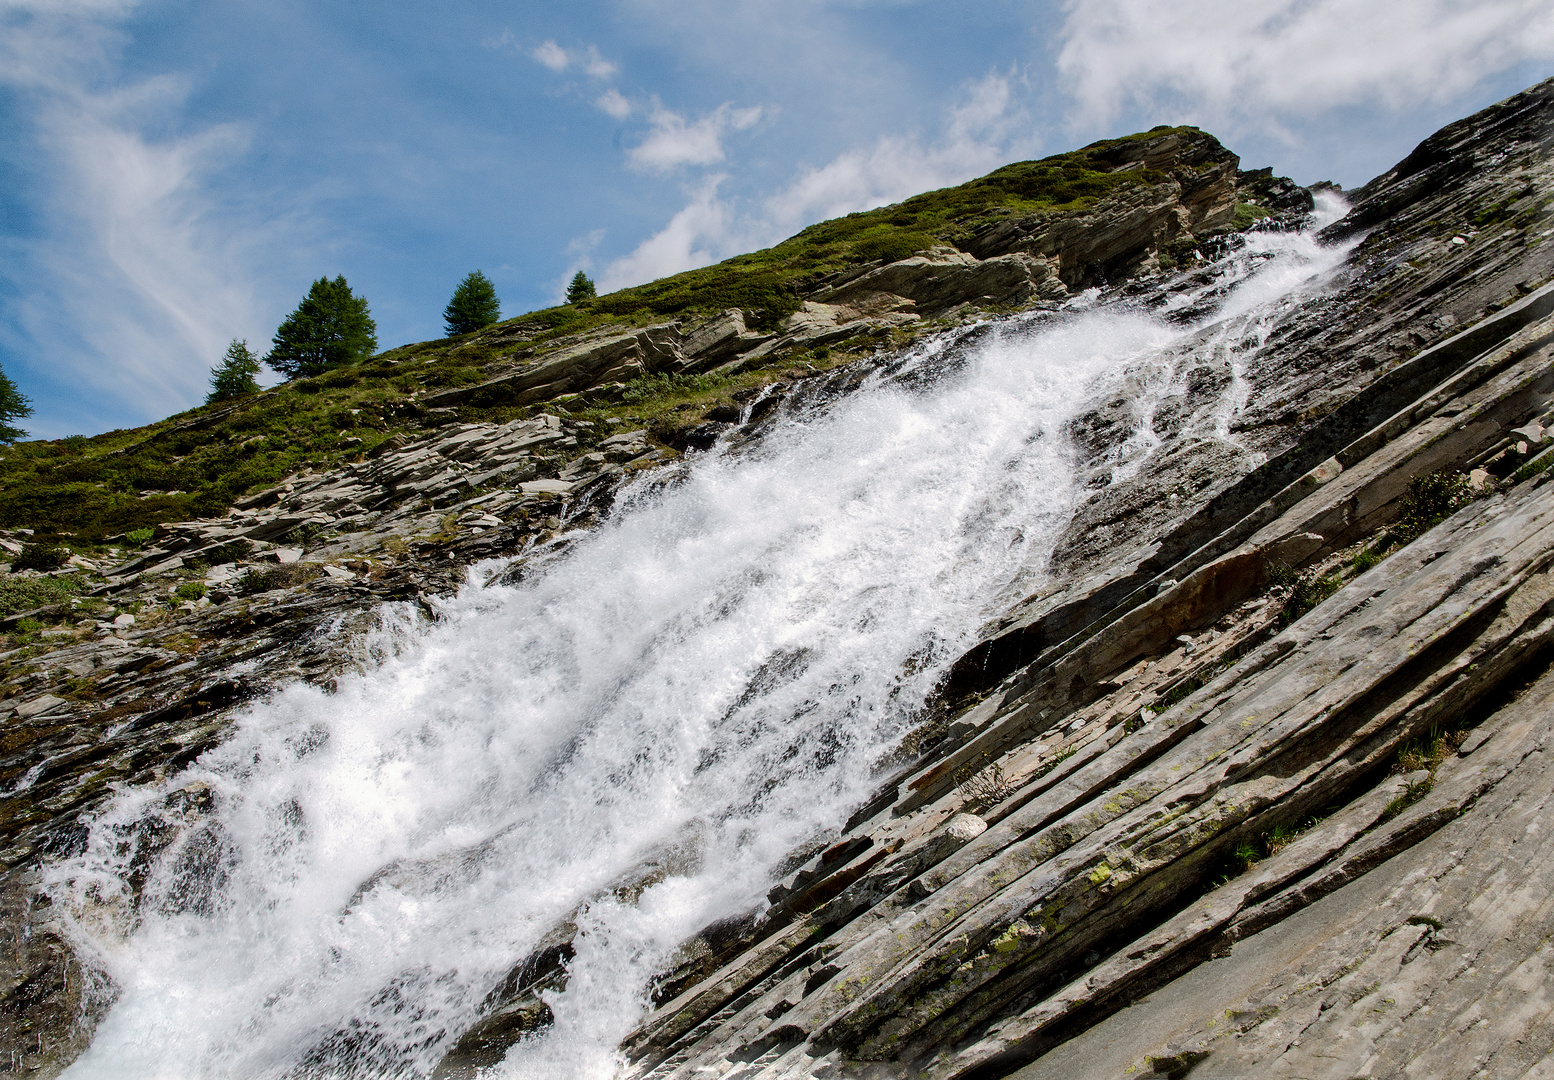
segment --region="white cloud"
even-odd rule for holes
[[[692,191],[689,203],[661,230],[628,255],[608,265],[598,284],[606,292],[700,266],[775,242],[819,220],[885,205],[925,190],[960,183],[1016,158],[1033,155],[1040,141],[1024,111],[1016,106],[1014,91],[1020,79],[1013,73],[993,72],[967,87],[962,102],[946,111],[939,137],[928,144],[913,136],[881,136],[872,146],[844,152],[823,166],[803,170],[782,190],[761,200],[758,213],[741,214],[735,204],[717,194],[728,174],[713,176]]]
[[[546,40],[530,52],[531,57],[549,69],[559,72],[575,67],[594,78],[602,80],[611,78],[619,71],[615,64],[603,58],[596,47],[592,45],[580,50],[567,50],[553,40]],[[511,39],[505,34],[503,42]]]
[[[652,130],[642,143],[628,152],[628,162],[635,168],[664,172],[683,165],[706,165],[724,160],[723,136],[730,131],[744,130],[758,122],[763,114],[760,107],[737,109],[726,103],[699,120],[688,122],[684,116],[662,107],[657,107],[651,117]]]
[[[612,78],[618,71],[617,65],[602,58],[595,47],[591,45],[586,49],[586,55],[580,60],[580,65],[587,74],[594,78],[602,80]]]
[[[707,265],[722,257],[732,236],[732,209],[717,197],[717,190],[727,176],[720,174],[706,178],[693,193],[691,202],[674,216],[665,228],[641,244],[629,255],[612,262],[601,275],[598,284],[602,293],[660,278],[683,270]]]
[[[634,108],[631,102],[617,90],[612,88],[607,90],[595,100],[596,107],[617,120],[622,120],[630,116]]]
[[[820,220],[896,202],[919,192],[960,183],[1014,159],[1035,154],[1041,140],[1024,111],[1015,107],[1016,74],[993,72],[967,88],[964,101],[950,109],[940,137],[927,145],[915,136],[882,136],[871,146],[844,152],[822,167],[805,170],[783,190],[766,200],[766,217],[783,236]]]
[[[31,367],[61,383],[89,387],[118,400],[127,412],[155,417],[192,404],[204,397],[208,372],[233,336],[259,344],[260,311],[248,270],[258,243],[288,243],[286,221],[249,229],[224,215],[207,193],[205,181],[244,152],[248,135],[240,126],[220,125],[185,134],[152,136],[183,103],[188,90],[180,81],[164,77],[98,91],[85,88],[103,64],[99,44],[114,37],[101,23],[77,14],[121,13],[126,5],[35,5],[44,16],[10,26],[0,50],[0,81],[25,90],[34,106],[39,168],[48,177],[49,193],[41,205],[47,227],[42,237],[9,241],[14,254],[3,270],[18,295],[6,341]],[[44,416],[39,412],[41,434],[64,434],[84,426],[77,418]]]
[[[1162,96],[1186,102],[1203,121],[1266,121],[1268,112],[1300,117],[1351,104],[1400,110],[1452,101],[1486,77],[1523,61],[1554,58],[1554,7],[1545,0],[1410,0],[1406,3],[1380,3],[1375,0],[1225,0],[1070,0],[1057,66],[1078,104],[1081,123],[1105,123],[1132,102],[1158,105]]]
[[[547,40],[533,50],[530,55],[541,64],[555,71],[563,71],[569,66],[570,58],[566,50],[553,41]]]

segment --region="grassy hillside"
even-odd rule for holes
[[[1121,188],[1166,179],[1143,168],[1116,172],[1106,158],[1124,155],[1132,136],[1036,161],[1012,164],[964,185],[918,195],[899,204],[823,222],[767,249],[601,297],[591,302],[532,312],[472,335],[402,346],[355,365],[291,383],[235,402],[203,406],[142,428],[48,442],[28,442],[0,451],[0,528],[31,528],[89,545],[155,523],[219,515],[244,494],[265,487],[304,466],[322,467],[363,454],[394,432],[447,421],[445,414],[430,418],[409,399],[419,391],[476,383],[520,350],[540,351],[564,338],[611,323],[639,325],[742,307],[758,325],[770,326],[799,307],[801,289],[828,274],[875,260],[894,261],[940,242],[963,243],[982,225],[1007,214],[1072,213]],[[627,398],[638,411],[657,412],[709,390],[707,385],[645,380]],[[459,419],[505,419],[521,410],[464,410]],[[1148,138],[1176,131],[1213,143],[1195,129],[1158,128]]]

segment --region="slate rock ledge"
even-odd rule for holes
[[[1228,320],[1137,377],[1174,388],[1147,410],[1131,399],[1097,400],[1067,431],[1092,492],[1052,554],[1048,585],[989,625],[943,687],[943,722],[927,726],[879,791],[769,894],[769,904],[687,940],[623,1051],[631,1078],[767,1080],[1212,1077],[1546,1076],[1554,1034],[1548,941],[1554,937],[1554,834],[1541,821],[1554,802],[1554,437],[1554,79],[1446,128],[1351,197],[1353,210],[1322,237],[1349,250],[1327,290],[1260,329]],[[416,599],[435,615],[434,582],[411,571],[370,584],[346,563],[307,601],[281,592],[247,606],[216,660],[196,670],[176,652],[124,637],[57,653],[53,663],[112,669],[124,702],[94,736],[41,681],[6,721],[42,733],[13,769],[0,914],[4,929],[0,1042],[37,1075],[54,1075],[83,1048],[79,968],[34,891],[36,859],[68,845],[75,817],[101,796],[93,776],[141,778],[179,767],[221,736],[225,711],[276,679],[326,676],[342,641],[321,635],[385,597]],[[1256,189],[1294,225],[1311,206],[1309,192],[1238,166],[1212,139],[1173,135],[1120,147],[1116,168],[1173,166],[1170,185],[1142,185],[1087,215],[1000,222],[956,252],[943,247],[820,284],[774,334],[753,332],[736,310],[694,327],[661,326],[597,336],[426,403],[439,408],[489,395],[522,405],[655,372],[715,371],[865,319],[886,326],[989,303],[1051,308],[1076,289],[1107,284],[1106,300],[1161,307],[1193,284],[1158,258],[1165,246],[1230,221],[1239,193]],[[162,564],[239,539],[271,545],[304,523],[355,521],[391,536],[410,495],[490,529],[465,554],[511,553],[502,506],[606,505],[620,470],[659,463],[643,432],[623,432],[543,478],[539,450],[578,447],[575,423],[543,413],[514,423],[443,430],[327,476],[306,478],[170,537],[149,559]],[[565,985],[574,926],[566,923],[492,992],[482,1019],[452,1046],[434,1075],[472,1078],[550,1018],[543,994]],[[842,368],[780,390],[795,399],[845,393],[862,374]],[[1147,425],[1157,444],[1128,470],[1114,469],[1120,436]],[[709,436],[735,439],[759,432],[764,413],[748,407]],[[1418,497],[1432,482],[1449,490],[1450,506],[1421,524]],[[498,475],[516,487],[476,504],[460,492]],[[668,851],[623,889],[676,872]],[[120,566],[115,582],[153,568]]]

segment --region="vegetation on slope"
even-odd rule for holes
[[[579,303],[534,312],[467,335],[409,345],[232,401],[211,403],[144,427],[47,442],[26,442],[0,451],[0,529],[25,527],[89,544],[158,523],[219,515],[244,494],[267,487],[303,467],[323,468],[361,455],[396,432],[447,421],[446,413],[430,417],[411,399],[422,391],[479,383],[496,366],[607,324],[642,325],[742,308],[757,326],[770,326],[800,307],[800,289],[858,264],[901,259],[937,243],[965,243],[978,227],[1009,214],[1077,212],[1121,188],[1168,179],[1142,167],[1117,172],[1108,160],[1138,135],[1035,161],[1008,165],[967,184],[918,195],[901,203],[817,224],[768,249]],[[626,410],[652,418],[670,415],[677,403],[709,400],[730,386],[647,379],[627,393]],[[459,420],[493,420],[533,410],[462,409]],[[1195,129],[1156,128],[1150,138],[1177,131],[1209,140]],[[857,345],[870,348],[879,342],[865,338]],[[793,360],[773,360],[779,369]]]

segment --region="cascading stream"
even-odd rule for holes
[[[513,585],[467,586],[427,628],[401,615],[377,644],[386,659],[328,692],[298,684],[247,710],[228,741],[161,787],[123,792],[94,824],[85,854],[48,868],[48,890],[72,919],[77,947],[118,993],[71,1077],[419,1076],[429,1072],[496,985],[555,925],[583,907],[567,988],[550,999],[553,1027],[513,1048],[499,1074],[532,1078],[607,1077],[617,1069],[616,1044],[642,1016],[650,982],[683,939],[712,920],[756,906],[786,854],[849,817],[947,669],[1001,604],[1038,586],[1045,555],[1080,497],[1062,425],[1130,366],[1187,342],[1204,327],[1099,308],[1038,324],[1013,319],[966,349],[953,372],[915,387],[884,377],[825,409],[784,414],[758,444],[697,456],[673,483],[636,480],[610,519]],[[1268,235],[1221,268],[1238,281],[1223,309],[1233,319],[1288,301],[1340,258],[1305,237]],[[671,871],[631,901],[599,896],[651,857]],[[932,371],[952,346],[946,338],[922,347],[907,366]],[[172,840],[151,859],[142,854],[153,837]]]

